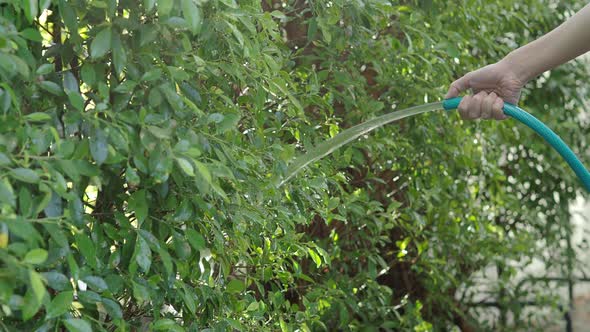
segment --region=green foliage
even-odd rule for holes
[[[482,329],[504,327],[505,321],[487,322],[470,305],[475,299],[479,272],[496,263],[504,273],[490,287],[514,318],[514,329],[538,324],[540,316],[524,316],[516,302],[534,295],[552,305],[553,287],[517,288],[513,277],[535,258],[563,271],[570,255],[561,240],[569,231],[567,206],[580,188],[566,164],[527,129],[509,122],[462,123],[455,114],[424,115],[391,125],[311,166],[282,189],[272,186],[295,155],[353,125],[389,111],[440,99],[449,83],[462,73],[498,59],[510,50],[553,28],[582,1],[364,1],[142,0],[7,0],[0,3],[0,327],[6,330],[126,331],[131,330],[179,331],[216,330],[446,330],[454,324]],[[576,120],[588,90],[579,84],[590,77],[582,63],[571,63],[533,82],[523,99],[523,106],[554,128],[588,161],[588,124]],[[541,249],[535,240],[547,239]]]

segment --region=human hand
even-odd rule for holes
[[[493,119],[502,120],[508,118],[503,112],[504,101],[517,105],[521,91],[526,82],[518,77],[506,62],[501,61],[495,64],[489,65],[469,73],[452,83],[445,98],[450,98],[457,97],[461,92],[471,89],[473,94],[464,97],[457,108],[463,119]]]

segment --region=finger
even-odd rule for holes
[[[483,99],[482,106],[481,118],[484,119],[491,119],[492,117],[492,112],[493,106],[496,101],[497,97],[496,93],[493,92]]]
[[[482,106],[483,102],[487,96],[487,92],[483,91],[481,91],[473,97],[472,101],[470,105],[469,113],[469,117],[472,119],[477,119],[481,117],[482,110]]]
[[[468,96],[463,97],[458,107],[458,110],[460,114],[462,119],[467,120],[469,119],[469,110],[470,106],[473,96],[468,95]]]
[[[468,74],[455,81],[451,84],[449,89],[445,97],[445,99],[453,98],[458,96],[461,92],[466,91],[470,87],[469,83],[470,79],[470,75]]]
[[[509,118],[503,113],[504,102],[501,98],[497,98],[492,107],[492,115],[494,119],[499,120],[503,120]]]

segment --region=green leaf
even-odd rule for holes
[[[193,217],[193,210],[192,205],[189,200],[185,199],[183,199],[181,204],[180,205],[176,210],[172,219],[174,221],[186,221]]]
[[[103,0],[95,0],[91,2],[91,5],[94,7],[103,9],[107,9],[108,7],[107,3],[103,2],[101,1]]]
[[[320,257],[313,249],[309,248],[308,251],[309,254],[312,259],[315,263],[318,268],[321,266],[321,259]]]
[[[196,250],[198,251],[203,249],[206,247],[206,243],[204,237],[194,229],[187,229],[185,232],[187,239],[192,247]]]
[[[246,310],[247,311],[257,311],[259,308],[259,303],[256,301],[252,302],[248,305],[248,306]]]
[[[102,292],[108,289],[108,286],[105,281],[101,277],[95,276],[87,276],[81,279],[88,284],[88,286],[97,292]]]
[[[172,274],[173,270],[172,258],[168,252],[165,248],[160,247],[158,251],[158,255],[159,254],[163,264],[165,270],[168,275]]]
[[[75,76],[70,72],[64,73],[64,90],[70,102],[78,111],[82,112],[84,109],[84,99],[80,93],[80,85]]]
[[[186,174],[189,176],[194,177],[195,175],[193,167],[191,163],[186,158],[182,157],[177,157],[176,160],[179,166],[184,172]]]
[[[62,88],[57,84],[51,81],[43,81],[39,83],[39,87],[48,92],[57,96],[62,96],[63,92]]]
[[[75,33],[76,38],[78,37],[77,34],[78,29],[77,16],[73,6],[65,0],[59,0],[59,7],[60,15],[63,19],[64,22],[70,33]]]
[[[283,20],[287,19],[287,17],[283,12],[276,10],[275,10],[271,12],[271,16],[272,16],[279,19]]]
[[[148,129],[150,133],[151,133],[156,137],[160,139],[169,139],[171,135],[171,133],[169,129],[167,128],[162,128],[154,126],[147,126],[146,128]]]
[[[170,17],[165,21],[165,24],[174,29],[184,29],[187,27],[187,23],[186,20],[180,17],[174,16]]]
[[[90,142],[90,151],[93,158],[99,166],[107,159],[108,153],[108,148],[107,137],[102,129],[96,127],[93,137],[90,137],[89,144]]]
[[[68,247],[68,240],[64,232],[55,224],[44,224],[43,226],[47,231],[50,235],[52,239],[56,242],[59,247]]]
[[[189,83],[185,82],[181,82],[180,85],[181,90],[184,95],[189,98],[190,101],[197,105],[202,103],[202,99],[199,92],[192,86]]]
[[[78,249],[89,265],[96,268],[96,250],[94,244],[90,238],[86,234],[80,233],[76,234],[75,238]]]
[[[178,258],[183,259],[187,259],[190,255],[192,251],[190,246],[184,237],[180,236],[177,232],[173,234],[173,239],[174,249],[176,254]]]
[[[69,71],[63,74],[63,86],[66,93],[71,92],[79,92],[79,84],[76,78],[72,73],[72,72]]]
[[[227,285],[226,287],[226,291],[230,293],[239,293],[245,290],[245,284],[240,280],[236,279],[232,279]]]
[[[146,190],[139,190],[130,195],[128,207],[135,212],[135,216],[140,224],[141,225],[146,218],[148,214],[148,205],[146,197]]]
[[[49,8],[50,4],[51,4],[51,0],[39,0],[39,11],[42,12],[46,9]]]
[[[130,184],[136,186],[140,184],[140,177],[135,169],[130,166],[128,166],[125,171],[126,181]]]
[[[174,4],[174,0],[157,0],[157,10],[159,17],[164,17],[169,15],[172,9]]]
[[[18,195],[18,202],[20,214],[26,217],[28,217],[32,212],[32,203],[33,199],[31,194],[27,187],[25,186],[21,186]]]
[[[39,175],[34,171],[30,169],[24,168],[17,168],[10,170],[9,174],[16,179],[23,182],[30,183],[37,183],[41,180],[40,179]]]
[[[160,319],[155,322],[154,322],[152,326],[153,330],[158,331],[170,331],[175,330],[174,328],[179,326],[173,320],[169,319]]]
[[[184,104],[181,97],[179,96],[174,88],[167,84],[165,85],[160,86],[160,91],[163,92],[165,97],[167,101],[173,109],[177,112],[183,112],[184,108]]]
[[[48,256],[48,252],[46,250],[39,248],[32,250],[28,252],[24,258],[23,262],[28,264],[32,264],[36,265],[45,262]]]
[[[238,41],[241,47],[242,46],[243,48],[244,44],[244,38],[242,34],[237,28],[236,26],[228,21],[225,21],[228,26],[229,26],[231,31]]]
[[[8,61],[13,64],[13,69],[8,71],[16,70],[15,71],[15,72],[21,75],[24,79],[28,79],[30,74],[30,70],[29,67],[25,61],[21,58],[11,54],[6,55],[9,59]],[[3,61],[2,57],[0,60],[1,61]],[[1,65],[3,64],[0,62],[0,66]],[[2,54],[1,52],[0,55]]]
[[[81,200],[78,196],[73,197],[69,202],[69,209],[70,215],[73,221],[78,225],[83,224],[84,220],[84,208],[83,204]]]
[[[27,241],[32,243],[36,243],[43,240],[42,239],[38,231],[33,227],[31,223],[24,220],[23,216],[18,216],[14,219],[6,219],[5,222],[8,226],[9,230],[12,234],[17,236]]]
[[[70,308],[73,301],[73,291],[66,291],[60,293],[56,296],[54,298],[48,306],[47,304],[46,313],[46,319],[51,319],[62,315],[68,312]]]
[[[233,329],[237,331],[241,331],[245,329],[244,328],[240,322],[238,320],[229,318],[225,318],[224,321],[225,322]]]
[[[163,99],[161,94],[158,90],[158,89],[153,88],[155,89],[151,89],[148,98],[148,102],[151,107],[155,108],[161,105]]]
[[[25,117],[25,119],[31,122],[44,122],[49,121],[52,119],[50,115],[46,113],[38,112],[34,112],[36,113],[27,114]]]
[[[169,175],[173,168],[173,164],[174,160],[166,153],[156,152],[151,154],[149,161],[149,171],[153,181],[157,183],[163,183],[168,179]]]
[[[82,303],[93,304],[93,305],[99,302],[101,302],[102,299],[100,295],[93,291],[87,290],[85,291],[78,291],[78,298]]]
[[[87,84],[92,87],[96,82],[96,73],[92,64],[88,63],[85,63],[82,67],[81,72],[82,80]]]
[[[144,7],[146,12],[150,12],[155,6],[156,0],[143,0]]]
[[[167,66],[168,69],[172,78],[177,81],[185,81],[190,79],[190,77],[188,73],[184,69],[172,66]]]
[[[42,301],[37,298],[37,295],[32,287],[30,287],[25,294],[22,305],[22,320],[26,321],[32,318],[38,312],[42,305]],[[42,281],[41,286],[42,288]]]
[[[114,19],[115,17],[115,12],[116,12],[119,5],[117,0],[108,0],[107,5],[107,15],[110,19]]]
[[[51,210],[55,207],[49,207],[49,205],[52,200],[53,195],[53,191],[45,184],[43,182],[40,186],[40,191],[44,194],[40,194],[34,201],[34,206],[33,215],[37,215],[48,207],[50,208],[48,209]]]
[[[234,113],[228,113],[230,114],[225,114],[223,120],[217,125],[217,129],[219,133],[223,133],[227,131],[235,128],[239,122],[241,118],[242,117],[238,114]]]
[[[133,295],[136,300],[140,303],[151,300],[150,299],[150,295],[149,291],[147,287],[141,284],[134,282],[132,282],[133,288]]]
[[[9,157],[5,154],[1,152],[0,153],[0,166],[4,166],[9,165],[12,163]]]
[[[70,332],[92,332],[92,328],[90,324],[86,321],[81,319],[73,318],[71,318],[64,321],[63,320],[64,325],[68,330]]]
[[[29,270],[29,275],[31,286],[32,291],[34,295],[34,297],[38,303],[41,303],[46,293],[46,290],[41,277],[38,273],[32,270]]]
[[[319,253],[324,260],[325,264],[330,265],[331,263],[331,259],[329,254],[322,248],[318,246],[319,247],[316,247],[317,252]]]
[[[237,5],[235,0],[220,0],[222,3],[231,8],[235,8],[234,9],[238,8],[238,5]]]
[[[14,208],[16,207],[16,197],[14,193],[14,191],[10,183],[7,179],[2,179],[4,180],[0,180],[0,202],[3,203],[7,204]]]
[[[54,70],[54,65],[52,64],[47,63],[38,67],[37,71],[36,69],[36,74],[39,75],[46,75],[53,72]]]
[[[291,331],[285,321],[281,318],[280,317],[280,322],[281,332],[287,332]]]
[[[146,240],[142,237],[138,235],[136,242],[135,253],[134,253],[136,261],[138,265],[145,273],[149,272],[152,261],[152,256],[151,251]]]
[[[34,19],[38,16],[38,0],[23,0],[23,4],[25,15],[29,23],[32,23]]]
[[[80,269],[74,258],[74,255],[71,253],[67,255],[67,264],[70,271],[70,273],[73,279],[75,280],[79,279],[79,271]]]
[[[200,162],[196,161],[194,161],[197,170],[202,177],[206,182],[210,184],[212,183],[212,179],[211,174],[209,170],[206,166],[206,165]]]
[[[114,89],[113,90],[114,92],[126,94],[126,93],[130,93],[137,85],[137,83],[131,80],[125,80]]]
[[[67,91],[66,93],[71,104],[74,108],[81,112],[84,110],[84,102],[85,104],[83,97],[76,91]]]
[[[208,117],[208,122],[210,123],[214,123],[218,124],[222,122],[225,117],[223,114],[219,113],[211,113]]]
[[[143,82],[148,82],[156,80],[161,78],[162,74],[162,70],[158,68],[154,68],[156,69],[152,69],[144,73],[140,80]]]
[[[183,287],[185,291],[181,293],[182,298],[183,296],[183,301],[190,313],[194,315],[195,314],[197,309],[197,305],[195,300],[197,297],[195,294],[185,287]]]
[[[102,302],[107,312],[112,318],[117,319],[121,319],[123,318],[123,314],[119,303],[110,299],[102,298]]]
[[[189,29],[193,35],[197,35],[201,28],[202,16],[200,8],[191,0],[182,0],[182,5],[183,15],[187,22]]]
[[[32,41],[38,42],[42,42],[42,37],[40,33],[37,29],[29,28],[22,30],[19,34],[25,38]]]
[[[119,75],[122,73],[127,63],[127,53],[125,47],[122,42],[119,33],[113,32],[112,46],[113,54],[113,61],[115,68],[115,72]]]
[[[96,36],[92,42],[90,47],[91,51],[91,57],[95,59],[99,58],[105,55],[111,49],[112,37],[111,27],[107,27],[99,32]]]

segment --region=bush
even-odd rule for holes
[[[495,328],[506,321],[486,323],[471,306],[477,291],[477,273],[496,263],[504,273],[492,287],[506,310],[515,314],[513,329],[531,326],[544,317],[523,315],[516,302],[534,295],[552,305],[554,288],[540,287],[512,293],[514,276],[536,257],[564,270],[571,255],[561,240],[569,233],[567,204],[581,188],[564,162],[529,130],[508,122],[461,123],[455,114],[430,114],[396,123],[338,151],[279,189],[273,185],[293,157],[347,127],[385,112],[440,99],[450,81],[468,70],[499,59],[510,50],[553,28],[583,1],[412,1],[142,0],[7,0],[0,2],[0,168],[0,325],[6,330],[33,331],[172,330],[409,330],[418,331],[445,330],[456,324],[461,330]],[[577,84],[590,78],[582,63],[571,63],[536,81],[524,95],[523,105],[560,132],[588,161],[588,124],[575,120],[588,90]],[[546,238],[541,248],[536,240]]]

